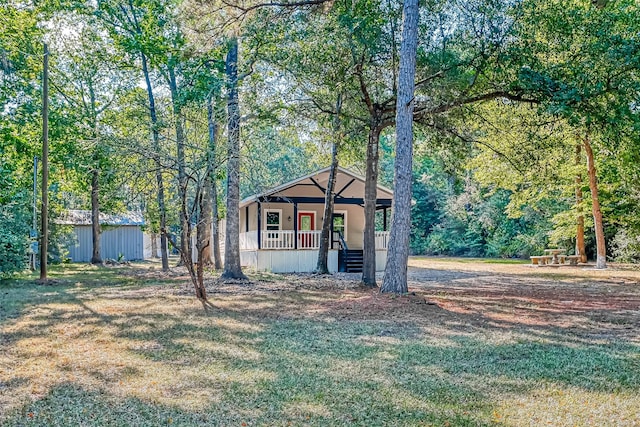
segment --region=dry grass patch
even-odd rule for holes
[[[165,277],[149,263],[116,269],[73,266],[55,271],[55,286],[38,286],[27,280],[0,284],[0,424],[9,426],[36,425],[354,425],[515,426],[530,425],[627,426],[640,425],[640,368],[638,303],[640,293],[635,272],[608,271],[606,277],[562,271],[546,273],[520,265],[413,260],[410,295],[395,298],[359,287],[354,276],[252,275],[250,282],[220,283],[213,274],[207,283],[215,310],[206,316],[180,269]]]

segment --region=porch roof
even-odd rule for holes
[[[256,194],[243,199],[240,203],[241,208],[255,202],[273,200],[277,199],[284,201],[297,199],[301,200],[314,201],[324,198],[327,184],[329,178],[330,166],[281,185],[261,193]],[[364,195],[364,188],[365,178],[353,172],[338,166],[334,191],[336,204],[346,203],[363,200]],[[393,197],[393,191],[381,185],[377,185],[377,199],[387,201],[389,204]]]

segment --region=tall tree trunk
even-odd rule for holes
[[[340,137],[340,115],[342,108],[342,95],[341,93],[336,101],[336,107],[333,122],[333,136],[334,140],[331,146],[331,168],[329,171],[329,179],[324,197],[324,214],[322,221],[322,230],[320,233],[320,246],[318,249],[318,263],[316,266],[316,272],[323,274],[329,274],[329,267],[328,263],[329,253],[329,247],[331,240],[331,224],[333,221],[333,194],[336,184],[336,175],[338,171],[338,145]]]
[[[330,248],[331,236],[331,232],[334,208],[334,193],[336,177],[338,167],[337,148],[337,142],[332,143],[332,151],[330,171],[326,189],[322,228],[320,238],[320,242],[318,254],[318,259],[316,268],[316,272],[320,274],[329,274],[328,261],[328,253]]]
[[[229,49],[226,60],[225,69],[227,81],[228,138],[227,183],[227,225],[225,247],[224,269],[221,278],[237,278],[246,279],[241,268],[239,242],[239,204],[240,200],[239,179],[240,149],[240,118],[238,92],[238,39],[234,36],[229,43]]]
[[[183,124],[182,110],[180,104],[176,77],[175,72],[175,67],[172,63],[172,58],[168,66],[168,80],[171,96],[174,116],[177,156],[178,180],[178,195],[180,200],[183,201],[181,211],[180,220],[181,224],[180,245],[180,250],[190,254],[192,253],[191,242],[188,230],[190,229],[189,223],[190,219],[187,207],[187,181],[185,161],[185,136]]]
[[[212,153],[212,146],[215,150],[215,137],[216,125],[213,118],[213,109],[211,95],[207,99],[209,142],[207,153],[207,170],[202,191],[202,208],[200,221],[198,223],[198,242],[203,241],[202,256],[199,260],[203,265],[211,265],[213,260],[212,255],[212,225],[213,209],[212,180],[215,180],[215,174],[214,153]]]
[[[342,104],[342,94],[337,97],[333,128],[333,135],[334,141],[332,145],[331,164],[328,182],[325,193],[324,215],[317,261],[316,272],[322,274],[329,274],[328,263],[328,254],[331,237],[330,235],[333,218],[334,204],[334,193],[336,177],[338,166],[338,161],[337,154],[341,123],[340,122],[340,116]]]
[[[209,207],[211,210],[207,217],[211,221],[208,226],[211,231],[209,250],[213,252],[213,256],[214,268],[219,271],[222,267],[222,263],[220,249],[218,201],[217,186],[217,170],[216,157],[218,133],[218,126],[215,118],[213,100],[213,91],[209,97],[207,106],[208,114],[209,146],[209,170],[208,177],[209,199]]]
[[[204,252],[210,245],[209,236],[206,231],[206,227],[201,226],[204,224],[203,217],[205,210],[207,188],[206,183],[206,176],[205,179],[196,201],[198,209],[198,224],[196,234],[197,238],[195,247],[197,263],[195,270],[195,279],[194,284],[196,292],[196,297],[204,303],[207,302],[207,297],[206,288],[204,284],[204,269],[205,265],[204,258]],[[192,263],[193,257],[189,257],[189,261]]]
[[[92,244],[93,246],[91,262],[93,264],[102,264],[100,245],[99,202],[99,172],[97,168],[92,171],[91,190],[91,205],[92,227]]]
[[[99,134],[98,130],[97,109],[96,97],[92,82],[89,82],[88,88],[90,97],[90,112],[93,130],[93,139],[95,145],[93,149],[94,153],[93,157],[94,167],[91,173],[91,206],[92,228],[92,253],[91,264],[102,264],[100,241],[101,233],[99,221],[100,208],[99,203],[99,155],[98,138]]]
[[[592,209],[594,220],[594,226],[595,230],[597,251],[596,264],[596,269],[604,269],[607,267],[606,262],[606,249],[604,232],[602,214],[600,207],[597,180],[597,176],[592,149],[589,140],[589,135],[587,134],[584,139],[584,146],[587,159],[587,164],[589,179],[589,183],[592,199]]]
[[[381,292],[408,293],[407,276],[407,268],[409,249],[411,201],[412,187],[413,118],[417,41],[418,11],[418,0],[405,0],[403,8],[403,29],[398,80],[398,93],[396,107],[396,149],[393,212],[390,237],[388,248],[387,261]]]
[[[199,262],[207,266],[212,264],[212,201],[210,181],[208,175],[204,181],[202,190],[202,209],[197,228],[197,240],[198,242],[202,241],[202,257],[198,258]]]
[[[581,173],[577,171],[575,179],[575,193],[577,210],[576,239],[576,255],[580,257],[579,260],[582,264],[587,262],[585,243],[585,234],[583,206],[582,177]],[[578,167],[581,163],[581,144],[576,144],[575,163]]]
[[[152,258],[158,258],[157,253],[157,235],[156,233],[152,233],[151,236],[151,244]]]
[[[41,216],[40,266],[40,281],[45,283],[48,279],[48,268],[49,226],[48,201],[49,163],[48,159],[49,147],[49,118],[49,95],[48,89],[49,79],[48,75],[49,65],[49,54],[48,45],[44,43],[43,71],[42,82],[42,147],[42,157]]]
[[[376,255],[375,244],[375,219],[377,195],[378,166],[379,158],[379,140],[381,131],[381,127],[377,121],[372,120],[367,144],[366,157],[366,170],[364,200],[364,214],[363,247],[363,263],[362,284],[369,287],[376,287],[376,264],[375,259]]]
[[[220,221],[218,207],[218,196],[216,179],[215,176],[211,183],[211,187],[210,187],[212,203],[212,221],[211,244],[213,248],[214,269],[219,270],[223,268],[220,247],[220,240],[219,223]]]
[[[146,85],[149,103],[149,108],[151,120],[153,147],[155,151],[156,163],[156,181],[158,189],[157,199],[159,211],[160,219],[161,247],[162,271],[169,271],[167,237],[166,210],[164,190],[164,185],[160,160],[161,151],[160,146],[160,141],[155,104],[155,100],[154,96],[148,68],[147,59],[145,55],[141,53],[142,67]]]

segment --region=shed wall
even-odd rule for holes
[[[121,226],[117,227],[105,227],[101,234],[101,255],[103,259],[109,258],[116,259],[122,254],[125,260],[137,260],[144,259],[144,252],[143,233],[139,226]],[[74,226],[73,230],[76,237],[77,243],[68,247],[69,252],[69,256],[73,262],[90,262],[92,255],[92,235],[91,226],[85,225]]]

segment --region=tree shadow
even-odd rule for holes
[[[317,306],[324,301],[335,301],[338,297],[321,290],[238,295],[215,301],[216,309],[206,315],[193,297],[139,292],[139,285],[119,289],[65,286],[48,289],[49,295],[29,304],[30,308],[40,305],[39,310],[18,313],[24,323],[14,323],[3,346],[8,350],[31,340],[52,344],[51,354],[31,355],[50,364],[51,377],[77,376],[78,380],[50,380],[53,385],[37,400],[13,410],[3,425],[25,425],[32,415],[40,425],[134,424],[141,425],[167,424],[169,417],[176,425],[288,425],[422,425],[483,426],[505,424],[493,416],[499,405],[496,397],[532,395],[543,383],[590,392],[639,394],[640,388],[638,345],[625,339],[596,341],[573,330],[550,324],[530,325],[488,316],[494,310],[487,301],[502,301],[499,289],[476,302],[481,307],[465,312],[399,299],[376,316],[336,315],[335,306],[319,313]],[[1,384],[4,395],[18,394],[41,378],[16,376]],[[67,359],[81,349],[106,355],[95,362]],[[505,305],[524,304],[519,300],[505,298]],[[94,300],[107,301],[97,309]]]
[[[209,417],[203,413],[196,413],[165,405],[149,402],[136,398],[123,398],[109,394],[99,389],[93,390],[84,388],[72,383],[64,383],[53,388],[44,396],[22,407],[8,418],[4,420],[2,425],[8,427],[29,425],[54,426],[76,426],[99,425],[109,426],[132,425],[209,425]]]

